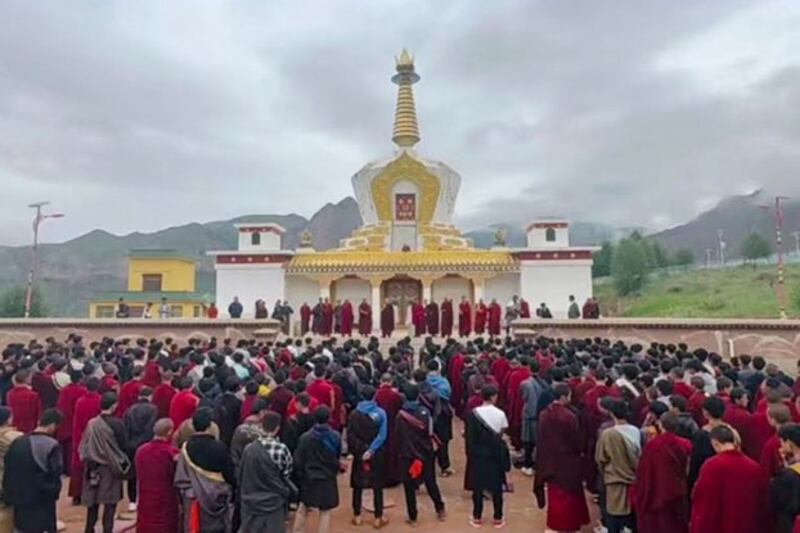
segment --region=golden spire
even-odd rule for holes
[[[391,80],[398,85],[398,91],[392,140],[400,147],[413,147],[420,139],[413,93],[412,85],[420,79],[414,69],[414,58],[404,48],[396,61],[397,74]]]

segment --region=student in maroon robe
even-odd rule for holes
[[[159,418],[164,418],[169,417],[169,411],[171,402],[177,391],[173,385],[173,374],[171,370],[167,369],[163,374],[163,381],[154,389],[153,394],[152,402],[158,408]]]
[[[546,525],[549,529],[560,531],[577,531],[590,522],[583,486],[583,477],[581,456],[584,446],[578,418],[569,406],[571,402],[570,388],[565,384],[558,384],[552,388],[554,400],[539,416],[539,422],[537,430],[537,453],[534,491],[539,509],[547,507]]]
[[[172,399],[170,403],[169,416],[173,423],[174,428],[177,430],[186,420],[191,419],[199,404],[199,398],[195,395],[191,389],[193,383],[191,378],[187,376],[183,376],[177,380],[179,390]]]
[[[134,367],[132,371],[132,379],[124,383],[121,388],[116,412],[113,415],[119,418],[123,418],[129,407],[138,401],[140,392],[145,386],[141,381],[143,374],[143,367]]]
[[[61,390],[56,407],[62,414],[62,421],[58,428],[56,437],[61,447],[63,465],[65,474],[69,475],[71,471],[72,436],[74,415],[76,402],[88,392],[81,382],[82,374],[76,371],[70,371],[70,377],[71,383]]]
[[[391,459],[397,457],[397,449],[394,431],[395,423],[397,415],[404,401],[404,396],[392,385],[392,376],[386,373],[381,376],[379,388],[376,389],[375,400],[376,404],[386,412],[387,418],[387,443],[386,445],[387,455],[391,460],[387,461],[386,482],[386,486],[392,486],[398,484],[401,480],[399,469],[398,461]]]
[[[174,482],[176,460],[179,450],[172,445],[170,438],[174,428],[171,419],[163,418],[157,421],[154,427],[154,438],[137,449],[135,457],[135,468],[138,486],[136,533],[166,533],[178,531],[178,497]]]
[[[395,318],[394,313],[394,305],[387,299],[381,312],[381,332],[383,338],[389,338],[393,334]]]
[[[359,306],[359,320],[358,324],[359,334],[363,336],[369,336],[372,332],[373,327],[372,322],[372,308],[365,298]]]
[[[441,305],[441,319],[440,328],[442,337],[448,337],[452,336],[453,328],[453,322],[454,314],[453,303],[451,299],[445,298]]]
[[[462,297],[462,301],[459,305],[459,337],[468,337],[472,331],[472,308],[466,297]]]
[[[6,396],[6,403],[13,413],[14,424],[17,430],[24,433],[30,433],[37,427],[42,409],[41,401],[39,396],[31,387],[30,383],[31,375],[29,370],[25,369],[20,369],[13,376],[13,386]]]
[[[310,307],[305,301],[300,308],[301,328],[301,335],[305,336],[309,331],[312,312]]]
[[[327,297],[324,302],[322,310],[323,314],[322,319],[322,324],[323,328],[322,335],[330,336],[333,332],[334,310],[333,304]]]
[[[508,418],[509,424],[508,432],[511,443],[515,450],[522,447],[521,439],[522,417],[523,402],[520,392],[520,385],[531,376],[528,356],[522,356],[514,369],[507,374],[505,384],[503,385],[506,389],[506,414]]]
[[[488,313],[488,309],[481,298],[476,306],[475,315],[475,333],[478,335],[483,335],[485,331]]]
[[[710,433],[711,442],[716,454],[703,464],[692,494],[691,533],[760,533],[767,530],[766,525],[768,521],[767,496],[767,480],[756,462],[749,458],[737,449],[734,431],[728,426],[722,425],[713,428]]]
[[[465,358],[460,347],[449,361],[448,368],[448,380],[451,386],[451,393],[450,402],[456,415],[461,418],[465,401],[464,394],[464,387],[465,383],[462,375],[465,367]]]
[[[415,301],[411,307],[412,324],[414,327],[414,333],[415,337],[419,337],[425,335],[426,330],[425,325],[425,307],[421,302]]]
[[[427,334],[433,336],[438,336],[439,334],[440,317],[439,312],[439,305],[432,301],[426,304],[426,324]]]
[[[488,310],[488,334],[493,337],[500,335],[501,329],[502,312],[503,312],[502,308],[495,298],[493,299]]]
[[[528,302],[524,299],[520,299],[520,318],[529,318],[531,317],[530,306]]]
[[[72,434],[72,445],[69,495],[74,502],[79,501],[82,493],[83,475],[83,464],[77,451],[86,426],[90,420],[100,415],[101,409],[100,379],[96,377],[91,377],[86,380],[87,393],[76,401],[73,417]]]
[[[54,381],[53,371],[53,367],[47,364],[47,359],[41,359],[37,364],[37,371],[34,372],[31,379],[31,389],[38,394],[42,405],[42,410],[55,407],[59,396],[59,391]]]
[[[781,440],[779,437],[780,429],[784,426],[792,422],[790,410],[783,404],[774,404],[769,407],[767,415],[770,425],[775,429],[776,433],[767,440],[758,461],[763,473],[768,479],[778,475],[784,466],[784,458],[782,452]]]
[[[742,447],[742,451],[754,460],[758,460],[759,456],[755,455],[752,434],[752,428],[754,415],[746,408],[749,402],[749,396],[745,388],[736,388],[731,390],[723,419],[728,424],[738,432],[741,440]],[[726,397],[722,397],[724,402]]]
[[[350,301],[346,299],[342,304],[341,313],[341,334],[348,337],[352,336],[352,332],[354,319],[354,313],[352,305]]]
[[[287,375],[285,370],[278,370],[273,377],[276,384],[270,391],[267,397],[269,404],[269,409],[281,415],[282,424],[284,424],[287,417],[288,406],[294,397],[293,393],[286,385]]]
[[[675,433],[678,428],[677,416],[672,413],[664,413],[657,423],[659,433],[645,444],[637,469],[637,475],[634,491],[638,531],[650,533],[688,533],[689,511],[689,491],[687,473],[692,444],[689,440],[679,437]]]

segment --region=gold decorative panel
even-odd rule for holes
[[[407,180],[413,183],[419,188],[421,199],[419,206],[419,223],[424,224],[430,223],[434,216],[441,189],[440,180],[421,163],[405,152],[387,166],[372,182],[371,187],[372,196],[379,221],[392,222],[392,190],[396,183],[403,180]]]

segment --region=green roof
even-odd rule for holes
[[[193,262],[197,261],[194,258],[181,253],[174,249],[130,249],[127,257],[134,258],[173,258]]]
[[[155,304],[159,302],[162,297],[166,297],[169,302],[192,302],[209,303],[214,301],[214,296],[208,293],[177,291],[147,292],[125,291],[104,291],[97,294],[90,300],[95,303],[116,301],[120,298],[124,298],[127,302],[142,303],[151,302]]]

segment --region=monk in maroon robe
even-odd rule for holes
[[[56,407],[62,414],[62,420],[57,432],[56,437],[61,447],[64,471],[68,476],[71,472],[72,454],[71,456],[73,443],[72,438],[74,413],[76,402],[88,392],[80,381],[81,375],[80,373],[73,371],[70,376],[72,382],[69,384],[60,392]]]
[[[502,308],[498,302],[493,299],[489,307],[488,314],[488,332],[490,336],[496,336],[500,335],[501,330],[502,312]]]
[[[23,369],[16,372],[13,377],[14,386],[7,392],[6,399],[6,405],[12,410],[14,425],[18,431],[25,433],[30,433],[38,426],[39,418],[42,411],[42,403],[39,394],[31,388],[30,381],[31,377],[29,371]]]
[[[523,400],[520,392],[520,385],[526,380],[531,377],[531,372],[527,361],[523,361],[521,365],[518,366],[506,375],[506,382],[503,386],[507,391],[506,413],[509,423],[509,427],[508,432],[512,446],[516,449],[522,448],[521,437]]]
[[[394,307],[392,303],[387,300],[381,312],[381,329],[382,337],[387,338],[392,336],[395,324]]]
[[[400,482],[402,478],[397,457],[397,445],[394,433],[395,423],[397,415],[404,401],[404,397],[392,385],[392,377],[388,374],[384,374],[381,378],[381,382],[375,394],[375,403],[385,411],[387,419],[387,431],[386,448],[388,461],[387,462],[386,485],[395,485]]]
[[[326,336],[330,336],[333,331],[334,307],[330,300],[326,299],[323,305],[322,310],[322,334]]]
[[[354,311],[351,302],[346,299],[342,305],[341,314],[341,334],[348,337],[352,336],[352,332],[354,319]]]
[[[452,336],[453,328],[453,320],[454,314],[453,303],[451,299],[445,298],[441,305],[441,333],[442,337],[448,337]]]
[[[459,305],[459,337],[468,337],[472,331],[472,308],[469,302],[464,297]]]
[[[181,426],[182,423],[192,417],[199,404],[199,398],[191,391],[192,383],[191,377],[185,376],[178,380],[179,390],[172,399],[170,403],[169,413],[169,417],[172,421],[176,432]]]
[[[311,308],[308,304],[304,302],[300,308],[301,328],[301,334],[306,335],[309,331],[310,327],[310,323],[312,312]]]
[[[496,356],[492,362],[490,369],[490,374],[494,377],[498,384],[504,384],[505,382],[506,376],[511,369],[510,362],[504,356]],[[504,409],[507,402],[507,389],[501,386],[499,389],[498,408]]]
[[[426,323],[427,333],[432,336],[438,336],[439,332],[439,305],[432,301],[426,305]]]
[[[164,418],[169,417],[169,410],[171,402],[177,391],[172,385],[172,381],[171,372],[165,376],[163,383],[157,386],[153,392],[152,401],[154,405],[158,408],[158,414],[159,418]]]
[[[531,316],[530,307],[528,302],[524,299],[520,299],[520,318],[530,318]]]
[[[588,509],[584,493],[581,455],[584,448],[584,444],[578,418],[569,406],[571,400],[569,387],[565,384],[559,384],[552,388],[555,399],[540,415],[537,430],[537,452],[534,491],[539,509],[547,506],[546,527],[558,531],[577,531],[590,522]]]
[[[460,417],[462,416],[465,400],[464,396],[465,394],[465,383],[462,377],[465,365],[465,358],[461,351],[457,351],[452,357],[448,365],[448,379],[451,386],[451,393],[450,402],[456,415]]]
[[[136,533],[165,533],[178,531],[178,495],[174,482],[176,463],[175,459],[180,451],[169,442],[173,427],[170,419],[159,419],[154,426],[154,436],[152,440],[138,448],[135,457],[135,467],[138,489]]]
[[[101,409],[101,395],[98,391],[100,384],[99,378],[93,377],[86,381],[87,392],[76,401],[73,417],[72,434],[72,444],[69,495],[74,500],[80,498],[82,493],[83,465],[79,455],[78,450],[86,426],[91,419],[100,415]]]
[[[481,299],[476,306],[475,315],[475,326],[474,330],[477,335],[483,335],[485,331],[486,327],[488,312],[488,308]]]
[[[678,421],[676,415],[666,413],[658,423],[660,433],[648,441],[644,448],[638,465],[634,493],[638,530],[642,532],[655,533],[688,533],[689,509],[688,465],[693,445],[689,440],[679,437],[674,433],[678,428]]]
[[[359,306],[359,323],[358,321],[359,334],[363,336],[369,336],[372,332],[373,327],[372,322],[372,309],[369,303],[364,299]]]
[[[414,333],[417,338],[426,334],[426,329],[425,308],[421,302],[418,301],[413,303],[411,308],[412,320],[412,324],[414,327]]]
[[[133,378],[122,385],[120,390],[117,407],[113,415],[122,419],[129,408],[138,401],[140,392],[145,386],[141,379],[143,372],[143,367],[134,367],[133,372]]]
[[[716,454],[703,464],[692,492],[691,533],[758,533],[769,530],[768,495],[768,481],[757,463],[737,449],[735,433],[728,425],[714,427],[709,434]]]

